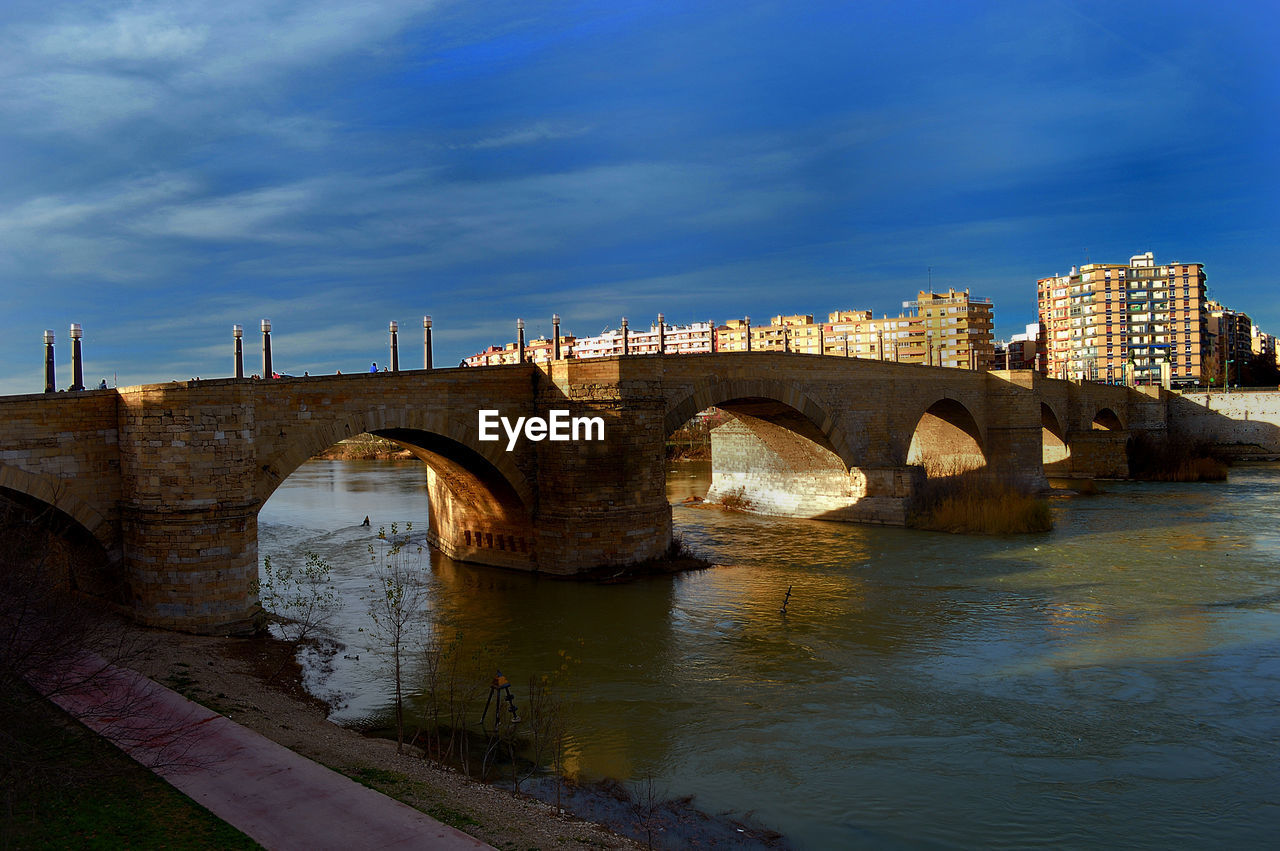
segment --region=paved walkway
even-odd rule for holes
[[[85,658],[80,669],[100,671],[89,680],[91,687],[61,685],[51,680],[37,684],[55,703],[101,734],[191,798],[269,849],[448,849],[490,849],[485,843],[316,763],[132,671],[110,666],[98,659]]]

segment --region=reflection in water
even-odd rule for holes
[[[1226,485],[1110,483],[1106,495],[1054,499],[1055,532],[1033,536],[981,538],[734,514],[676,505],[676,526],[690,545],[723,565],[707,571],[617,585],[580,584],[452,563],[430,553],[432,628],[487,653],[517,686],[560,665],[562,649],[582,660],[573,667],[573,766],[588,776],[652,777],[671,795],[695,794],[707,811],[750,810],[802,847],[1098,845],[1168,846],[1262,844],[1280,824],[1275,744],[1280,738],[1280,501],[1280,466],[1237,468]],[[317,689],[343,695],[336,719],[350,721],[386,709],[389,687],[366,633],[368,542],[380,524],[408,520],[425,532],[425,480],[417,462],[310,462],[291,477],[260,513],[260,552],[277,557],[315,550],[331,562],[347,605],[337,629],[349,648]],[[673,503],[706,491],[707,465],[676,464],[667,491]],[[794,591],[785,616],[778,612],[789,585]],[[368,513],[373,530],[357,526]]]

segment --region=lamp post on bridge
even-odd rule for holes
[[[657,317],[658,321],[658,354],[665,354],[665,319],[663,313],[659,313]]]
[[[622,317],[621,322],[622,354],[624,356],[629,354],[629,336],[628,321],[626,317]]]
[[[77,323],[71,323],[70,328],[70,335],[72,342],[72,358],[73,380],[69,390],[74,391],[80,391],[84,390],[83,380],[81,339],[83,334],[81,326]]]
[[[429,314],[423,317],[424,337],[424,370],[430,370],[433,368],[432,345],[432,318]]]
[[[518,318],[516,323],[517,331],[517,363],[525,363],[525,357],[524,322],[522,318]]]
[[[45,393],[52,393],[56,391],[55,359],[54,352],[54,340],[55,338],[53,330],[44,330],[43,335],[45,347]]]
[[[398,345],[398,323],[395,321],[389,321],[390,348],[391,372],[399,372]]]
[[[557,361],[561,359],[561,345],[560,316],[554,313],[552,318],[553,328],[553,359]]]
[[[270,334],[271,328],[271,323],[269,319],[263,319],[261,322],[261,329],[263,338],[262,343],[262,358],[263,366],[262,379],[268,379],[272,377],[272,363],[271,340]]]
[[[234,360],[235,378],[240,379],[244,378],[243,369],[243,353],[242,342],[243,330],[241,325],[235,324],[233,327],[234,349]]]

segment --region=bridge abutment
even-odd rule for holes
[[[249,385],[153,385],[122,391],[119,410],[121,470],[126,497],[120,509],[126,569],[133,610],[141,623],[199,633],[250,632],[261,611],[250,587],[258,572],[257,513],[260,506],[254,495],[254,395]]]

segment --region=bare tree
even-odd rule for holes
[[[331,581],[331,566],[314,552],[306,552],[303,566],[297,568],[290,563],[277,568],[270,556],[265,557],[260,576],[251,585],[251,590],[258,596],[263,609],[275,616],[282,638],[296,645],[304,642],[326,628],[340,606],[340,599]]]
[[[395,693],[394,715],[397,737],[397,752],[404,753],[404,710],[403,691],[406,650],[425,620],[428,598],[422,546],[411,546],[409,534],[413,524],[406,524],[405,535],[400,537],[397,524],[392,524],[390,534],[381,527],[378,536],[379,544],[368,546],[374,567],[374,593],[369,606],[374,636],[379,639],[392,664]]]

